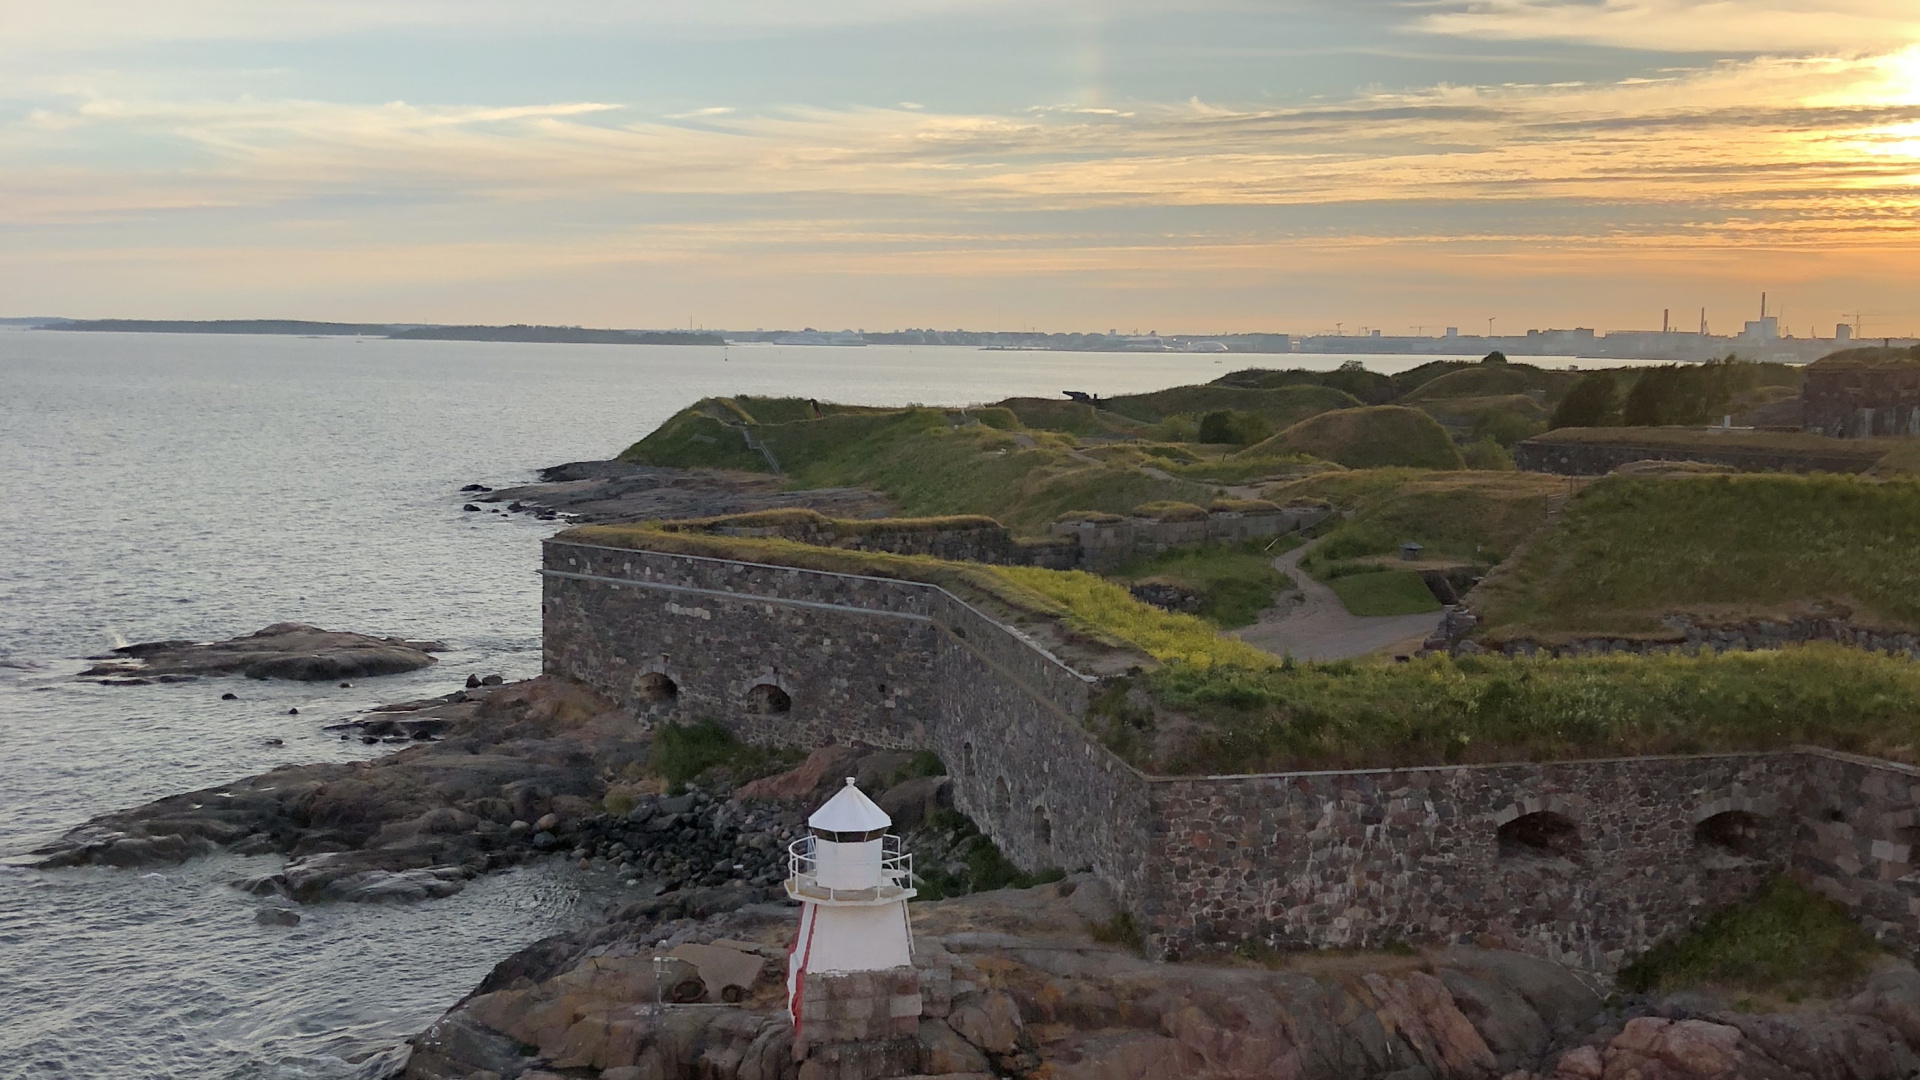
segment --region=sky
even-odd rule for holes
[[[1715,333],[1757,316],[1762,290],[1790,333],[1826,335],[1857,316],[1867,336],[1920,331],[1920,3],[1900,0],[521,0],[0,0],[0,315],[570,324],[633,327],[781,327],[1426,333],[1582,326],[1604,330],[1696,325],[1703,307]]]

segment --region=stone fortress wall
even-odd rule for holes
[[[1027,638],[939,588],[924,584],[552,540],[545,545],[545,671],[587,683],[632,707],[645,723],[713,717],[752,742],[806,746],[836,741],[935,751],[953,774],[955,802],[1022,868],[1089,867],[1113,882],[1148,937],[1168,952],[1252,938],[1283,947],[1377,947],[1394,941],[1498,944],[1607,972],[1706,910],[1744,895],[1768,874],[1785,869],[1850,905],[1883,940],[1914,942],[1920,918],[1920,769],[1820,750],[1225,777],[1147,777],[1105,750],[1082,723],[1100,681],[1071,669]]]

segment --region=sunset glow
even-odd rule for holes
[[[338,318],[476,318],[469,296],[514,297],[528,319],[646,324],[808,322],[917,324],[958,303],[949,321],[1104,325],[1117,305],[1169,324],[1252,325],[1322,313],[1337,292],[1357,324],[1388,304],[1434,321],[1522,300],[1570,321],[1629,322],[1663,306],[1745,305],[1767,281],[1804,284],[1810,310],[1873,304],[1920,320],[1920,308],[1888,279],[1913,275],[1920,197],[1920,26],[1903,3],[1620,0],[1598,5],[1519,0],[1424,7],[1299,5],[1274,13],[1221,3],[1119,5],[1096,19],[1077,6],[954,1],[904,9],[832,4],[776,44],[755,22],[765,5],[568,4],[536,28],[510,7],[423,4],[286,10],[277,22],[204,2],[164,25],[130,17],[119,40],[74,46],[60,14],[7,2],[24,33],[1,45],[0,280],[28,308],[84,315],[146,306],[232,316],[312,302]],[[471,65],[526,35],[543,44],[509,90],[481,89]],[[344,50],[412,50],[438,75],[336,72]],[[690,68],[689,55],[762,67],[751,87],[721,93]],[[627,42],[651,61],[596,69],[593,36]],[[859,50],[836,74],[803,61],[807,49]],[[1179,26],[1205,28],[1208,48],[1158,43]],[[764,283],[802,267],[810,281],[773,299]],[[162,276],[136,300],[121,282]]]

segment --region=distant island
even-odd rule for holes
[[[717,333],[703,332],[628,330],[518,324],[503,326],[438,326],[415,324],[372,324],[285,320],[55,320],[34,322],[35,328],[71,331],[154,333],[193,333],[322,336],[364,336],[403,340],[430,340],[589,344],[726,345],[726,339]]]
[[[0,326],[28,329],[152,333],[195,333],[373,337],[408,340],[492,341],[583,344],[695,345],[758,344],[854,347],[869,345],[951,346],[1010,351],[1070,351],[1126,353],[1309,354],[1469,357],[1498,351],[1503,355],[1702,362],[1733,355],[1742,360],[1802,364],[1861,341],[1852,326],[1836,325],[1833,337],[1793,337],[1782,332],[1775,317],[1748,322],[1738,335],[1672,330],[1619,330],[1601,334],[1586,328],[1533,330],[1502,336],[1463,334],[1450,327],[1441,335],[1389,336],[1379,332],[1303,335],[1260,332],[1208,334],[1105,333],[912,329],[881,331],[847,329],[659,330],[516,324],[506,326],[354,323],[293,320],[0,319]],[[1882,337],[1881,346],[1905,348],[1917,343],[1912,337]]]
[[[401,340],[498,341],[549,343],[600,344],[711,345],[725,345],[725,339],[717,333],[677,331],[637,331],[515,324],[508,326],[421,327],[393,332],[385,336]]]

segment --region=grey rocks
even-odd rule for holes
[[[304,681],[334,681],[414,671],[438,662],[431,653],[445,649],[442,643],[330,631],[300,623],[276,623],[251,635],[213,643],[170,640],[117,647],[111,655],[93,658],[105,661],[82,673],[82,677],[105,676],[131,682],[134,678],[157,677],[163,681],[202,675],[242,674],[250,678]]]

